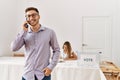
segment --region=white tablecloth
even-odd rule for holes
[[[106,80],[105,77],[101,71],[98,67],[91,67],[79,66],[77,65],[77,61],[65,61],[67,62],[58,63],[58,64],[54,69],[52,73],[52,77],[51,77],[52,79],[50,80]],[[0,80],[21,80],[22,75],[24,68],[24,61],[25,61],[23,57],[0,57]]]

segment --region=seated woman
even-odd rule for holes
[[[72,50],[72,49],[71,45],[69,41],[66,41],[63,45],[63,49],[62,58],[65,60],[77,60],[77,56]]]

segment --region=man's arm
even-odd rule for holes
[[[54,31],[52,31],[50,44],[53,50],[52,60],[50,64],[49,63],[48,68],[52,70],[56,65],[58,62],[58,61],[60,54],[60,49],[57,39],[56,35]]]
[[[11,49],[12,51],[16,51],[20,49],[24,44],[24,36],[26,33],[27,32],[23,30],[22,32],[21,30],[20,34],[19,32],[15,39],[11,44]]]
[[[28,30],[28,28],[26,28],[27,21],[26,21],[22,24],[21,28],[22,26],[22,31],[19,33],[18,34],[16,37],[16,38],[11,44],[11,49],[12,51],[16,51],[20,49],[24,44],[24,37],[26,34]]]
[[[50,44],[53,50],[52,60],[50,64],[45,68],[43,69],[45,76],[49,76],[51,73],[53,69],[56,65],[58,62],[59,57],[60,53],[60,48],[57,40],[56,35],[54,31],[52,31],[51,37]]]

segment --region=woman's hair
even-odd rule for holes
[[[63,47],[63,49],[65,44],[67,46],[68,54],[69,52],[68,56],[70,58],[71,57],[71,53],[72,49],[71,45],[69,41],[65,41],[67,42],[64,42]]]
[[[26,7],[25,13],[31,10],[33,10],[37,12],[38,13],[39,13],[38,9],[34,7],[28,7],[27,9]]]

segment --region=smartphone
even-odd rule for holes
[[[28,28],[29,27],[28,23],[27,24],[26,22],[25,27]],[[27,17],[26,20],[28,22],[27,20]]]
[[[27,28],[30,26],[26,23],[25,26]]]

